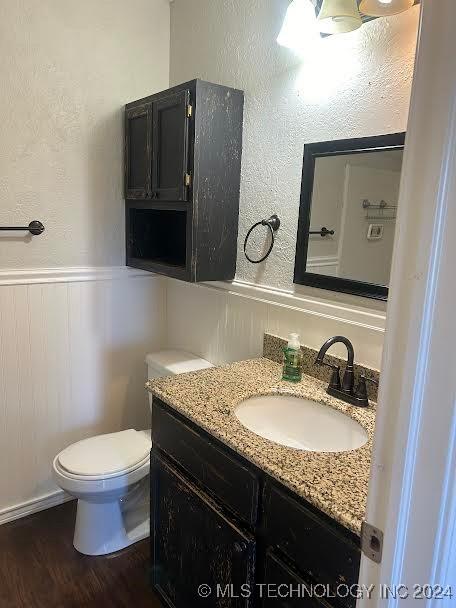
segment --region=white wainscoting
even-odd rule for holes
[[[322,274],[326,276],[330,276],[337,277],[339,269],[339,258],[336,256],[315,256],[307,259],[306,266],[307,271],[317,274]]]
[[[69,268],[0,272],[0,524],[60,502],[65,498],[58,492],[51,475],[52,460],[56,453],[74,441],[97,434],[128,428],[147,428],[149,424],[148,403],[144,388],[146,373],[144,358],[148,351],[163,347],[165,336],[165,290],[163,279],[151,274],[120,268]]]
[[[193,285],[126,268],[63,268],[26,271],[0,271],[0,524],[60,503],[68,497],[59,492],[52,479],[51,464],[56,453],[72,442],[96,434],[128,428],[146,428],[149,424],[148,400],[144,390],[146,371],[144,360],[146,352],[166,346],[186,349],[219,364],[261,355],[264,330],[285,337],[292,331],[299,331],[303,343],[317,349],[328,336],[342,333],[354,342],[358,362],[379,369],[385,322],[385,313],[238,281]]]
[[[167,342],[170,347],[184,348],[206,358],[216,364],[220,364],[261,355],[263,335],[265,331],[284,337],[291,332],[299,332],[303,344],[318,349],[327,338],[339,334],[347,336],[355,346],[356,361],[376,369],[380,368],[385,326],[385,313],[340,303],[327,301],[238,281],[230,283],[209,283],[201,285],[193,285],[167,279]],[[332,352],[346,357],[346,351],[335,347]]]

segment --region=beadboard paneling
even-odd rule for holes
[[[167,279],[167,345],[176,348],[182,347],[217,364],[261,356],[264,331],[283,337],[292,332],[299,332],[303,344],[318,350],[327,338],[339,334],[347,336],[354,343],[357,362],[375,369],[380,368],[385,322],[385,313],[334,303],[320,302],[281,291],[258,287],[240,282],[193,285]],[[346,357],[345,349],[335,347],[331,352],[336,355]]]
[[[45,281],[39,280],[44,272],[36,271],[10,281],[3,271],[0,293],[0,512],[50,494],[56,490],[51,475],[52,460],[56,453],[74,441],[97,434],[128,428],[147,428],[149,424],[149,409],[144,387],[146,376],[145,356],[149,351],[163,346],[165,323],[165,294],[162,280],[152,275],[143,276],[128,272],[88,269],[77,274],[66,271],[45,274]]]
[[[166,346],[189,350],[219,364],[261,355],[264,330],[284,337],[292,331],[299,331],[303,343],[316,349],[329,336],[342,332],[354,341],[358,362],[379,369],[383,341],[384,315],[334,303],[325,303],[279,291],[237,282],[230,284],[192,285],[122,268],[73,268],[64,269],[0,272],[0,523],[60,502],[51,475],[52,460],[57,452],[78,439],[130,427],[145,428],[149,425],[148,402],[143,386],[146,375],[144,356],[148,351]]]

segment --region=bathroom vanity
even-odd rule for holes
[[[375,412],[373,408],[361,409],[344,404],[326,394],[323,382],[307,376],[296,386],[280,382],[280,365],[266,359],[258,359],[152,382],[148,388],[153,392],[151,472],[152,583],[166,604],[176,608],[192,606],[243,607],[355,607],[356,599],[343,591],[358,580],[360,557],[360,530],[364,515]],[[338,410],[357,421],[367,431],[367,444],[356,450],[335,453],[301,451],[271,442],[246,429],[235,416],[234,409],[239,402],[259,394],[290,394],[308,398]],[[334,597],[339,586],[339,597]]]

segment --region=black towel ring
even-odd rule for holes
[[[256,264],[260,263],[267,259],[271,252],[273,248],[275,240],[274,232],[278,230],[280,226],[280,220],[276,214],[273,214],[270,218],[266,220],[262,220],[254,224],[249,230],[245,238],[244,245],[244,252],[245,256],[250,263]],[[254,260],[250,258],[246,251],[247,242],[251,233],[256,227],[261,225],[269,227],[271,236],[271,243],[269,248],[266,254],[262,258],[258,260]]]

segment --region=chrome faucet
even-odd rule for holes
[[[356,391],[354,389],[354,349],[352,343],[345,336],[334,336],[326,341],[320,349],[314,364],[327,366],[333,370],[327,391],[327,393],[340,399],[348,403],[362,407],[368,407],[369,403],[367,395],[366,382],[371,380],[363,375],[360,378]],[[326,362],[324,358],[329,348],[337,343],[341,343],[345,345],[347,349],[347,362],[342,381],[340,379],[340,367],[336,365]],[[372,382],[377,384],[373,379]]]

